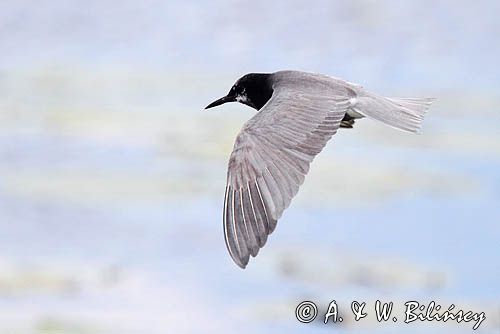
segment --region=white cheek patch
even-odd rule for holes
[[[244,103],[248,101],[248,99],[246,95],[239,95],[236,97],[236,101],[242,103]]]

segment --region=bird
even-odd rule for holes
[[[259,251],[266,243],[268,237],[275,229],[278,221],[303,183],[311,163],[339,128],[353,128],[355,121],[365,117],[409,133],[419,133],[422,121],[434,98],[388,98],[373,93],[354,83],[322,74],[287,70],[271,73],[249,73],[238,79],[227,95],[207,105],[205,110],[230,102],[238,102],[257,110],[256,114],[245,123],[237,136],[229,159],[223,209],[223,225],[225,244],[232,259],[242,270],[247,266],[250,256],[256,257]]]

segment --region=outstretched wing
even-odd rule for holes
[[[309,82],[302,87],[295,85],[276,88],[271,99],[255,116],[246,123],[237,137],[229,162],[223,214],[225,240],[227,248],[232,258],[238,266],[244,269],[249,260],[249,255],[255,257],[266,242],[267,236],[274,231],[277,221],[298,191],[313,159],[322,149],[326,143],[336,132],[349,106],[349,91],[343,89],[339,91],[338,86],[333,88],[323,83],[313,85]]]

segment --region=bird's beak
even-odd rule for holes
[[[211,103],[207,106],[204,108],[207,109],[212,108],[223,104],[229,102],[235,102],[236,100],[236,98],[232,96],[228,95],[227,95]]]

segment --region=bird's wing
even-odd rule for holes
[[[231,256],[238,266],[244,269],[249,260],[249,255],[256,256],[259,250],[266,243],[267,237],[275,229],[277,221],[295,196],[307,173],[311,162],[337,130],[341,121],[350,105],[348,91],[339,92],[338,87],[332,89],[322,83],[315,85],[308,82],[301,86],[294,83],[293,88],[287,87],[275,88],[272,98],[268,102],[255,116],[246,123],[237,137],[229,162],[224,204],[223,220],[226,245]]]

